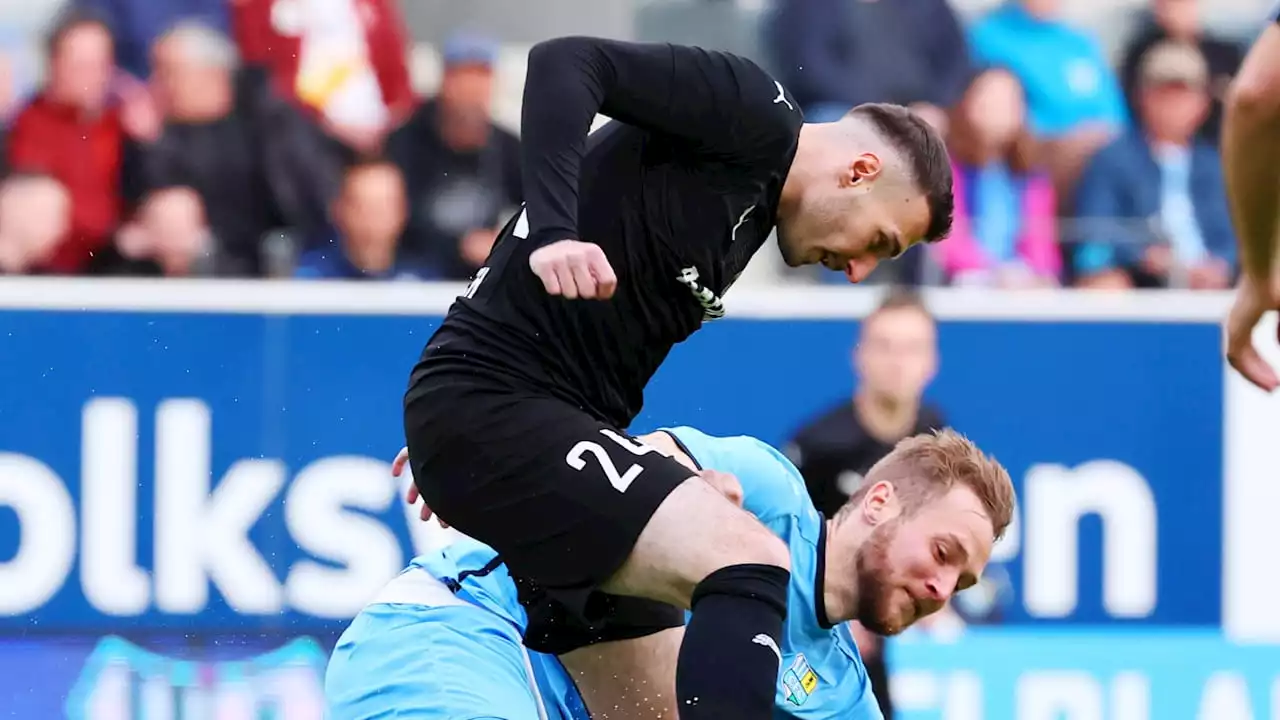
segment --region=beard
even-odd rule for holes
[[[903,618],[894,604],[896,589],[889,581],[890,574],[888,558],[888,549],[896,532],[897,520],[875,527],[869,539],[857,550],[855,566],[858,602],[856,620],[873,633],[884,636],[896,635],[904,630],[914,618]]]

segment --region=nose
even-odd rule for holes
[[[926,581],[925,585],[926,595],[928,599],[941,604],[946,602],[953,596],[958,580],[958,574],[950,572],[943,571]]]
[[[850,282],[856,284],[865,280],[877,266],[878,262],[877,258],[861,258],[863,259],[851,260],[847,263],[845,270],[846,276]]]

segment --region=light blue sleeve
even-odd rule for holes
[[[737,478],[742,487],[744,498],[744,508],[780,535],[784,535],[791,518],[804,513],[810,504],[803,478],[795,465],[780,452],[767,444],[753,437],[741,436],[721,438],[709,436],[695,429],[682,427],[670,430],[683,444],[700,466],[732,474]]]
[[[1130,123],[1129,110],[1118,74],[1112,66],[1104,48],[1096,39],[1089,37],[1088,42],[1100,75],[1100,116],[1096,120],[1114,125],[1118,128],[1128,127]]]

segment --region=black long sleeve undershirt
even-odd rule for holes
[[[530,51],[522,112],[522,165],[531,240],[538,246],[564,239],[593,240],[578,237],[579,173],[591,124],[597,114],[687,143],[692,157],[728,163],[750,162],[785,153],[795,140],[795,101],[770,76],[752,62],[731,54],[669,44],[643,44],[584,37],[568,37],[541,42]]]

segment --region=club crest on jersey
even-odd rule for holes
[[[799,653],[786,671],[782,675],[781,683],[787,701],[797,706],[803,705],[815,690],[818,683],[818,677],[811,667],[803,653]]]
[[[699,281],[700,276],[696,267],[685,267],[676,279],[691,291],[702,307],[704,320],[718,319],[725,315],[724,303],[718,295]]]

